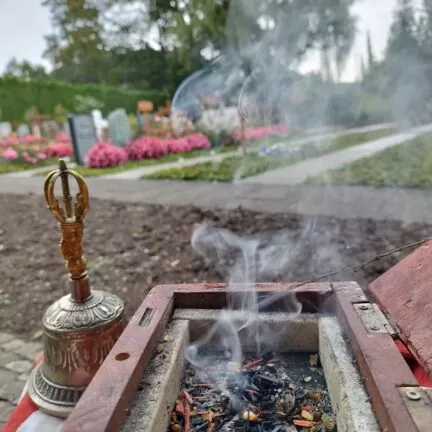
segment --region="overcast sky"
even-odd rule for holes
[[[3,71],[8,61],[14,56],[19,60],[27,59],[33,63],[45,63],[41,57],[45,47],[44,35],[49,34],[51,27],[48,10],[40,5],[41,0],[0,0],[0,72]],[[366,39],[366,33],[369,29],[372,37],[373,49],[378,57],[382,55],[385,45],[394,7],[397,0],[359,0],[355,8],[355,13],[358,17],[358,35],[343,76],[344,80],[353,80],[359,75],[360,54],[365,53]],[[305,68],[305,70],[315,69],[317,64],[312,61]]]

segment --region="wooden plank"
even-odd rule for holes
[[[346,330],[349,338],[362,376],[380,426],[385,432],[418,432],[418,431],[400,394],[399,387],[404,386],[417,386],[417,382],[407,364],[399,352],[390,334],[380,333],[372,333],[368,331],[354,307],[356,303],[362,302],[362,290],[357,285],[342,283],[332,283],[334,292],[336,311],[339,321]]]
[[[173,307],[172,291],[160,290],[148,295],[105,360],[62,428],[62,432],[97,432],[101,431],[112,432],[120,430],[127,410],[145,369],[151,358],[155,347],[161,337],[170,318]]]
[[[369,288],[371,293],[389,320],[396,328],[399,335],[425,370],[428,376],[432,378],[432,258],[432,242],[429,242],[417,249],[412,253],[370,284]]]

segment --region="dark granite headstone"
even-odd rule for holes
[[[97,133],[91,112],[87,114],[79,114],[68,116],[68,122],[73,145],[76,162],[79,165],[85,165],[85,156],[90,149],[97,141]]]

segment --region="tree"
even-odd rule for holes
[[[25,60],[19,63],[16,58],[12,58],[8,63],[6,67],[4,75],[16,76],[22,78],[30,79],[37,78],[44,78],[49,77],[45,69],[42,65],[33,65],[29,62]]]
[[[88,82],[101,83],[106,82],[107,66],[105,44],[102,36],[103,30],[103,24],[101,20],[101,12],[96,2],[89,0],[44,0],[43,5],[49,8],[55,33],[46,37],[47,47],[44,56],[50,59],[54,68],[52,76],[78,83]]]
[[[375,60],[372,47],[371,40],[370,32],[368,30],[367,35],[367,43],[366,41],[367,49],[367,61],[368,67],[370,70],[373,66],[375,62]]]
[[[391,28],[386,52],[385,67],[386,84],[385,92],[392,102],[393,112],[396,120],[405,125],[409,126],[421,123],[429,118],[431,113],[426,109],[431,102],[430,67],[430,60],[428,61],[421,43],[421,27],[416,19],[414,11],[414,5],[412,0],[399,0]]]

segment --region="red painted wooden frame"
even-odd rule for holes
[[[63,427],[62,432],[88,432],[117,431],[121,428],[132,399],[155,348],[165,329],[175,308],[216,309],[225,307],[227,303],[227,292],[223,284],[198,284],[196,285],[166,285],[153,288],[141,305],[122,334]],[[295,284],[258,284],[256,289],[261,297],[282,290],[295,291],[298,299],[302,304],[304,312],[319,312],[324,306],[327,312],[330,307],[335,311],[340,321],[345,327],[382,430],[388,432],[416,432],[417,430],[401,398],[398,387],[403,386],[417,386],[416,381],[408,366],[400,354],[389,334],[372,334],[367,332],[352,303],[368,302],[361,289],[356,283],[318,283],[295,287]]]

